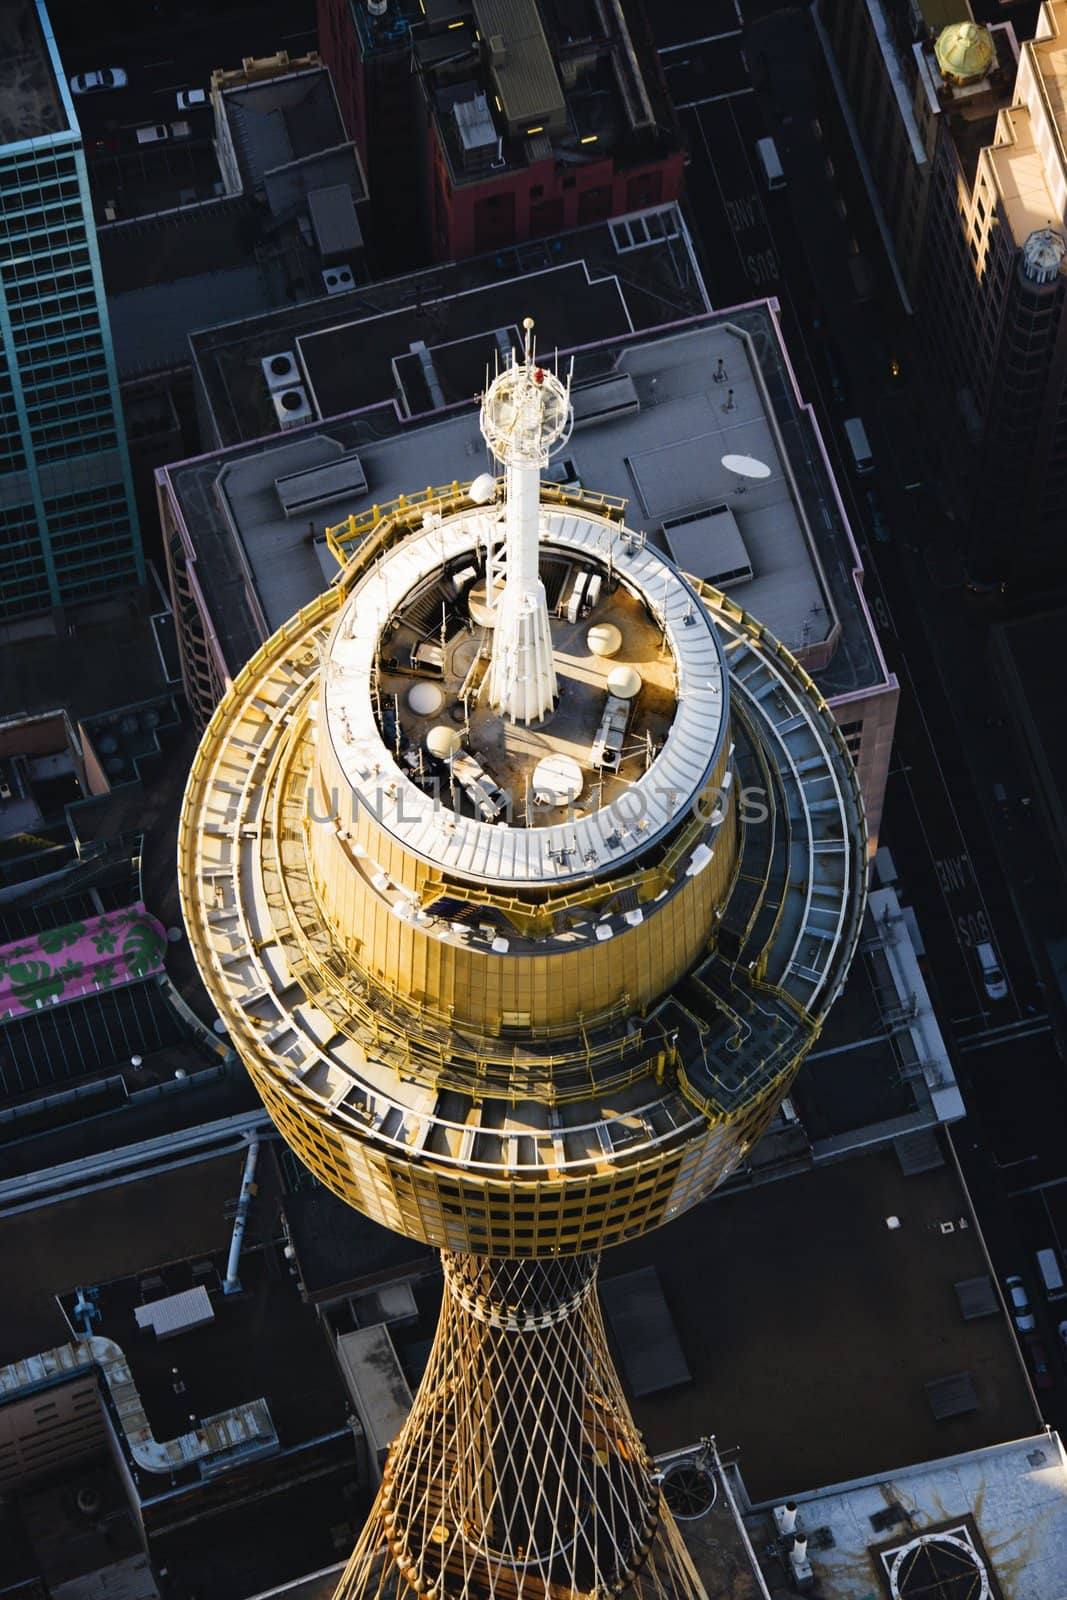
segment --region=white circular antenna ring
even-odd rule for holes
[[[525,343],[521,360],[513,351],[510,363],[495,379],[482,401],[480,426],[488,447],[497,460],[506,466],[547,466],[551,456],[563,447],[570,435],[573,421],[569,386],[537,362],[532,338],[533,320],[524,319]]]

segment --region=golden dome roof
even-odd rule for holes
[[[938,35],[935,45],[935,55],[940,70],[946,78],[958,83],[968,83],[985,77],[996,63],[996,50],[990,29],[972,21],[963,21],[947,25]]]

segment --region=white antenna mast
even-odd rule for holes
[[[481,402],[481,428],[489,450],[505,468],[505,586],[494,609],[492,650],[486,683],[489,704],[509,720],[529,724],[543,719],[554,708],[557,692],[547,600],[539,572],[540,474],[552,455],[566,443],[572,427],[570,387],[537,364],[533,341],[533,318],[524,319],[525,340],[521,363],[513,354],[510,364],[495,380]]]

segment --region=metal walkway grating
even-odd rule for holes
[[[0,1027],[0,1097],[6,1098],[66,1083],[77,1078],[125,1064],[133,1054],[145,1054],[173,1044],[185,1038],[176,1015],[158,985],[150,980],[8,1021]]]

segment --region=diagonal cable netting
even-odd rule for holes
[[[495,1600],[564,1600],[577,1595],[599,1600],[628,1591],[644,1600],[679,1600],[703,1593],[653,1478],[653,1467],[627,1407],[608,1352],[595,1287],[597,1258],[504,1260],[444,1254],[446,1289],[435,1344],[408,1419],[390,1452],[378,1498],[334,1600],[365,1600],[414,1594],[440,1600],[469,1596]]]

